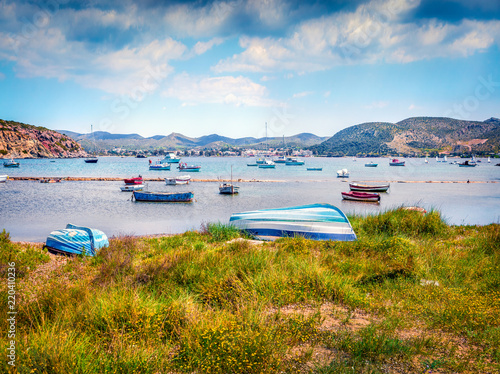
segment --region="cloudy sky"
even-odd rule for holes
[[[346,127],[363,122],[383,121],[394,122],[413,116],[444,116],[463,119],[484,120],[493,116],[500,117],[500,0],[340,0],[303,2],[299,0],[156,1],[107,0],[103,1],[39,0],[0,0],[0,118],[42,126],[85,133],[91,129],[119,133],[138,133],[145,136],[178,132],[193,137],[215,133],[231,137],[264,136],[266,121],[269,135],[280,136],[308,132],[327,137]]]

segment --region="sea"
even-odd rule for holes
[[[131,201],[131,192],[121,192],[122,181],[63,181],[59,183],[41,183],[35,180],[10,180],[0,184],[0,230],[5,229],[14,241],[43,242],[52,230],[64,228],[68,223],[100,229],[109,236],[174,234],[199,229],[205,224],[215,222],[228,223],[231,214],[252,210],[286,207],[306,204],[325,203],[335,205],[348,215],[362,215],[375,214],[403,206],[416,206],[438,211],[449,225],[484,225],[500,222],[500,167],[495,165],[499,160],[480,159],[477,167],[468,168],[460,167],[455,163],[463,160],[450,158],[445,162],[438,162],[434,159],[406,158],[406,166],[389,166],[389,158],[338,158],[304,157],[305,165],[297,166],[277,164],[275,169],[263,169],[246,165],[255,162],[256,158],[234,157],[186,157],[181,162],[202,166],[199,172],[180,173],[174,163],[171,170],[149,171],[149,160],[156,162],[156,158],[145,159],[130,157],[100,157],[97,164],[86,164],[83,159],[22,159],[20,168],[4,168],[0,173],[15,177],[31,177],[128,178],[141,175],[145,178],[161,178],[161,180],[146,182],[146,190],[168,192],[192,191],[196,199],[191,203],[148,203]],[[379,204],[341,200],[341,191],[348,191],[351,181],[372,182],[390,182],[388,193],[383,193]],[[219,180],[227,180],[231,178],[240,189],[239,195],[222,195],[218,194]],[[195,181],[183,186],[166,185],[163,178],[189,173]],[[336,178],[339,169],[348,169],[349,178]],[[378,167],[364,167],[367,162],[377,163]],[[308,171],[307,168],[322,168],[322,171]]]

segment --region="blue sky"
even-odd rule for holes
[[[0,0],[0,118],[41,126],[84,133],[91,129],[119,133],[137,133],[146,136],[176,132],[193,137],[217,133],[228,137],[264,136],[267,121],[269,136],[293,135],[303,131],[329,137],[344,128],[358,123],[380,121],[394,122],[415,116],[444,116],[477,121],[500,116],[500,1],[484,0],[356,0],[313,1],[308,4],[293,0],[157,1],[135,1]]]

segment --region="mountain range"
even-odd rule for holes
[[[420,155],[428,154],[433,156],[439,153],[454,154],[474,153],[479,154],[491,154],[500,152],[500,120],[496,118],[491,118],[482,122],[478,121],[469,121],[439,117],[412,117],[396,123],[380,122],[363,123],[349,127],[338,132],[331,138],[319,144],[309,147],[315,154],[324,154],[332,156],[377,155],[389,154]]]
[[[112,134],[108,132],[98,131],[91,133],[82,134],[65,130],[59,130],[57,131],[74,139],[82,145],[86,149],[91,148],[94,140],[98,149],[105,149],[110,150],[114,148],[150,150],[156,149],[160,149],[213,148],[234,147],[252,147],[261,148],[265,147],[266,143],[271,147],[282,147],[284,143],[288,147],[297,147],[302,148],[318,144],[329,138],[327,137],[321,137],[308,133],[303,133],[287,137],[255,138],[251,137],[235,138],[226,137],[215,134],[208,135],[197,138],[189,137],[179,133],[172,133],[166,136],[160,135],[145,138],[138,134]]]

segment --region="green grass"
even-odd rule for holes
[[[7,233],[0,234],[0,270],[6,272],[8,262],[15,262],[17,270],[17,373],[277,373],[382,373],[439,371],[444,372],[494,372],[500,370],[500,225],[448,227],[435,211],[426,214],[398,209],[373,216],[350,218],[359,240],[352,242],[318,242],[299,238],[285,238],[255,246],[244,240],[227,242],[242,235],[233,227],[221,224],[205,224],[200,231],[159,238],[116,238],[94,258],[74,257],[45,275],[36,271],[51,258],[41,248],[11,242]],[[7,300],[7,286],[5,281],[0,287],[1,300]],[[0,322],[0,330],[7,331],[7,323],[4,317]],[[4,359],[1,367],[4,372],[9,370]]]

